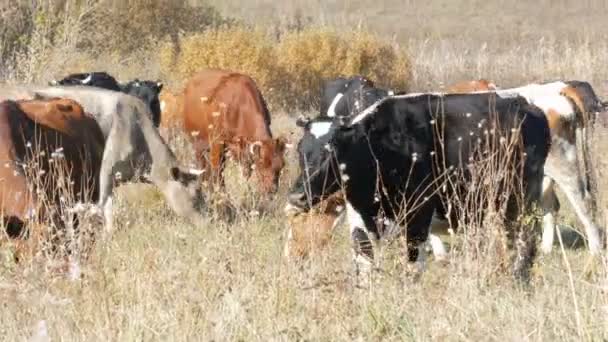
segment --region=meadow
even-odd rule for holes
[[[240,210],[232,223],[211,215],[208,226],[193,227],[172,213],[153,186],[132,183],[119,188],[113,232],[101,234],[88,261],[83,264],[83,278],[74,282],[52,271],[52,261],[40,256],[15,265],[10,242],[0,241],[0,341],[26,340],[45,330],[52,340],[288,341],[301,340],[341,341],[396,340],[483,341],[608,340],[608,255],[591,257],[576,232],[581,227],[563,199],[559,220],[563,233],[551,254],[538,256],[530,285],[522,286],[496,267],[495,256],[467,253],[465,236],[444,237],[453,248],[448,262],[440,263],[430,258],[426,272],[420,275],[410,273],[398,244],[387,244],[380,254],[380,268],[369,287],[361,288],[355,280],[347,227],[337,229],[329,247],[298,263],[284,259],[286,219],[282,210],[289,185],[298,173],[295,151],[290,151],[278,194],[270,201],[257,195],[232,165],[228,170],[228,192]],[[298,0],[279,2],[266,0],[120,1],[49,0],[0,3],[0,83],[43,83],[71,72],[104,70],[123,80],[134,78],[160,79],[177,92],[190,74],[203,67],[226,67],[253,75],[271,105],[273,132],[297,142],[300,134],[294,120],[300,114],[315,115],[318,89],[323,79],[351,73],[368,73],[379,85],[410,91],[440,90],[454,81],[487,78],[502,87],[559,79],[588,80],[603,99],[608,99],[608,28],[604,23],[607,4],[600,0],[570,1],[552,0],[502,2],[497,0],[425,1]],[[608,129],[600,126],[592,131],[592,155],[597,175],[598,223],[608,225],[608,161],[602,157],[608,143]],[[168,141],[184,163],[194,163],[189,143],[178,136]]]

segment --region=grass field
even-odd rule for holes
[[[287,189],[298,171],[295,154],[291,151],[279,194],[269,203],[263,203],[245,184],[234,167],[229,169],[229,191],[245,208],[232,223],[212,218],[207,226],[193,227],[174,215],[151,186],[132,183],[120,188],[116,208],[114,231],[100,238],[89,261],[83,265],[83,278],[73,283],[52,271],[49,262],[37,259],[17,265],[11,261],[9,248],[0,249],[0,340],[19,341],[48,332],[50,340],[117,341],[150,340],[183,341],[499,341],[608,340],[608,259],[605,253],[592,259],[584,247],[555,246],[553,254],[539,257],[530,286],[523,287],[513,282],[509,275],[493,269],[487,260],[470,258],[462,253],[453,254],[447,264],[429,260],[428,269],[420,277],[408,271],[400,248],[388,245],[381,253],[381,271],[375,275],[370,288],[360,288],[355,281],[347,228],[339,229],[330,247],[301,263],[288,262],[283,255],[286,222],[282,210]],[[437,89],[453,81],[485,77],[504,87],[535,81],[555,79],[589,80],[605,100],[608,96],[608,28],[605,24],[606,2],[598,0],[574,2],[562,0],[518,1],[477,0],[394,1],[330,0],[326,1],[210,0],[219,11],[271,30],[286,30],[298,20],[307,25],[327,25],[340,28],[362,26],[407,48],[412,62],[411,91]],[[142,54],[151,58],[145,65],[140,50],[130,58],[93,58],[91,51],[78,51],[66,58],[65,49],[43,50],[49,56],[40,72],[7,77],[8,82],[42,82],[75,68],[64,61],[80,62],[79,67],[110,71],[123,78],[138,77],[153,78],[162,76],[155,50]],[[293,120],[299,111],[283,110],[272,113],[274,134],[285,134],[297,141],[298,133]],[[608,170],[605,154],[608,138],[608,129],[595,131],[593,156],[601,179]],[[580,227],[563,200],[560,222],[576,228]],[[187,145],[171,141],[181,159],[189,163],[193,157]],[[608,204],[608,183],[599,184],[600,209]],[[456,246],[463,244],[460,236],[449,242]],[[167,79],[178,87],[184,79]],[[267,209],[258,213],[252,209],[262,206]]]

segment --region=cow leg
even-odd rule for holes
[[[525,282],[529,282],[530,272],[536,255],[537,241],[537,237],[540,220],[533,216],[531,226],[520,226],[516,236],[515,244],[516,253],[513,271],[514,277],[519,280]],[[543,176],[542,167],[532,173],[525,174],[525,207],[523,212],[534,215],[534,209],[538,208],[541,200]]]
[[[220,189],[224,189],[225,185],[223,177],[223,173],[225,164],[225,147],[223,143],[212,143],[210,147],[209,161],[212,177],[212,181],[215,186],[219,186]]]
[[[434,234],[434,232],[444,231],[449,229],[449,224],[448,220],[442,219],[434,215],[431,221],[431,227],[429,231],[428,242],[430,244],[431,250],[434,256],[435,260],[442,261],[447,259],[447,252],[443,243],[438,235]]]
[[[581,187],[579,182],[579,178],[571,175],[552,165],[545,165],[545,173],[552,178],[563,191],[576,213],[579,219],[583,224],[588,241],[590,254],[599,254],[602,245],[600,237],[600,230],[594,223],[589,209],[584,199],[584,192]]]
[[[544,177],[543,182],[542,207],[543,207],[543,233],[542,237],[541,250],[546,254],[550,253],[554,242],[555,230],[556,227],[555,222],[555,215],[559,209],[559,202],[555,193],[554,182],[550,177]]]
[[[355,265],[357,276],[369,276],[371,273],[374,257],[374,250],[372,241],[373,237],[371,238],[363,217],[353,208],[351,204],[347,202],[346,205],[346,213],[349,225],[352,242],[353,254],[353,258]]]

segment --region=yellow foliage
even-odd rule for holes
[[[348,76],[358,74],[366,76],[375,81],[378,86],[402,90],[407,90],[411,70],[409,58],[405,50],[385,41],[370,33],[362,31],[340,32],[327,28],[313,28],[298,32],[288,33],[283,37],[276,50],[280,68],[284,71],[282,90],[292,94],[300,103],[294,103],[301,107],[317,104],[320,88],[325,80],[341,76]],[[287,101],[286,105],[293,105],[293,101]]]
[[[252,77],[262,89],[268,89],[272,83],[272,78],[274,67],[272,41],[259,31],[254,31],[236,27],[230,28],[209,30],[183,38],[180,42],[181,52],[174,64],[174,46],[168,42],[162,45],[160,53],[162,74],[179,77],[185,82],[190,76],[204,68],[218,68],[227,69],[244,73]]]
[[[403,49],[372,34],[364,31],[341,32],[323,27],[306,29],[298,32],[291,32],[284,35],[277,42],[262,32],[242,27],[232,27],[210,30],[180,38],[179,48],[168,42],[163,43],[160,49],[160,61],[163,74],[171,78],[179,78],[183,84],[193,73],[205,68],[221,68],[244,73],[252,77],[260,87],[264,95],[273,107],[279,106],[285,108],[308,108],[318,104],[320,88],[325,80],[358,74],[372,78],[379,86],[406,91],[410,74],[410,63],[408,55]],[[179,55],[174,57],[175,51],[179,51]]]

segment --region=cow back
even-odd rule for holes
[[[187,84],[184,91],[184,121],[186,132],[197,132],[198,138],[207,141],[212,137],[220,137],[224,139],[239,137],[255,140],[265,140],[272,137],[270,126],[271,121],[267,106],[254,81],[246,75],[217,69],[209,69],[196,74]]]

